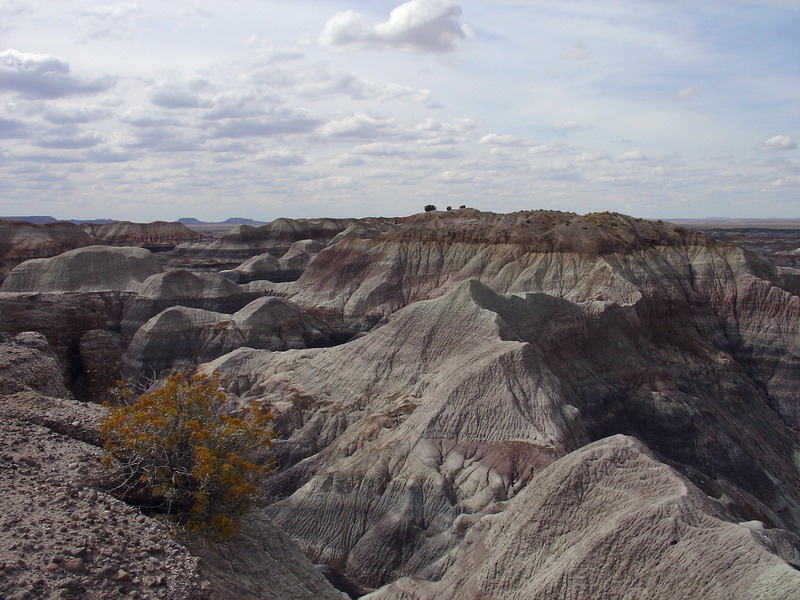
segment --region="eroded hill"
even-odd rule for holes
[[[0,297],[17,327],[41,302],[94,303],[96,318],[67,331],[53,323],[40,328],[79,341],[94,330],[108,333],[130,373],[186,365],[219,372],[234,398],[268,403],[277,415],[279,472],[266,483],[264,512],[298,542],[308,557],[377,598],[672,597],[695,592],[710,598],[795,598],[800,588],[800,497],[798,380],[800,324],[799,272],[777,268],[748,251],[669,224],[606,213],[583,215],[538,210],[502,215],[461,209],[390,220],[289,222],[242,230],[211,244],[185,246],[175,253],[184,266],[231,268],[224,274],[158,269],[141,277],[116,266],[110,287],[62,292],[41,282]],[[71,359],[77,373],[103,340],[95,332],[83,349],[47,336],[57,360]],[[37,268],[21,266],[29,282]]]

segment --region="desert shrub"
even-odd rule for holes
[[[436,206],[431,204],[427,204],[429,205],[425,205],[424,208],[425,212],[429,212],[434,211],[436,210]]]
[[[158,389],[134,399],[130,388],[119,386],[113,394],[122,404],[111,409],[101,425],[105,451],[104,464],[121,468],[124,481],[119,487],[122,496],[147,498],[141,505],[155,510],[171,521],[177,532],[187,531],[212,540],[226,540],[240,528],[240,519],[258,502],[260,485],[271,470],[271,456],[269,452],[274,436],[270,426],[274,417],[253,402],[235,416],[222,411],[226,396],[220,388],[217,376],[177,374],[169,377]]]

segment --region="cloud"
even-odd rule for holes
[[[84,10],[81,15],[85,17],[84,30],[87,36],[92,39],[115,38],[127,37],[131,35],[136,18],[143,11],[137,4],[126,2],[119,2],[115,4],[97,6]]]
[[[286,150],[279,150],[277,151],[271,151],[262,153],[253,158],[253,161],[257,163],[269,166],[294,166],[306,164],[306,160],[301,156],[293,152]]]
[[[0,117],[0,138],[24,138],[27,134],[27,127],[22,121],[11,120]]]
[[[106,90],[114,84],[113,80],[107,77],[94,80],[84,80],[73,75],[67,62],[55,55],[25,53],[11,49],[0,52],[0,90],[14,92],[25,98],[34,99],[50,99],[76,95],[92,94]]]
[[[576,162],[583,163],[592,163],[608,159],[609,155],[604,152],[583,152],[576,156]]]
[[[618,158],[621,162],[640,162],[650,160],[645,154],[638,150],[626,152],[621,154]]]
[[[126,123],[138,127],[162,127],[174,122],[174,120],[156,114],[141,106],[133,106],[127,110],[120,120]]]
[[[449,184],[467,184],[476,182],[477,178],[472,174],[447,170],[434,177],[435,180]]]
[[[383,142],[375,142],[358,146],[353,149],[353,153],[362,155],[390,157],[406,155],[410,154],[409,150],[398,144],[395,144]]]
[[[307,66],[295,64],[287,65],[282,61],[272,61],[269,57],[253,64],[244,79],[273,90],[277,88],[298,96],[309,99],[325,99],[340,96],[360,100],[375,100],[381,102],[397,100],[405,100],[415,103],[435,107],[431,100],[431,91],[427,89],[417,89],[396,83],[383,84],[360,78],[347,70],[324,63],[318,63]]]
[[[212,129],[212,137],[219,138],[234,138],[269,137],[290,134],[299,134],[311,132],[320,124],[318,120],[312,117],[304,111],[300,110],[281,109],[271,111],[266,115],[255,118],[225,119],[214,123]]]
[[[493,134],[487,134],[480,138],[479,144],[489,144],[495,146],[521,146],[525,144],[525,140],[520,137],[512,135],[500,135],[492,133]]]
[[[552,123],[553,128],[557,130],[586,130],[591,128],[591,126],[587,124],[573,121],[569,120],[565,121],[557,120]]]
[[[700,90],[700,86],[688,86],[678,91],[676,95],[676,99],[680,101],[688,101],[693,99],[698,94]]]
[[[64,107],[48,107],[44,113],[44,117],[48,122],[61,125],[85,123],[88,123],[108,118],[113,114],[108,108],[94,107],[63,106]]]
[[[323,126],[320,133],[325,137],[368,138],[374,138],[384,134],[390,125],[389,121],[370,116],[362,113],[358,113],[337,118],[330,121]]]
[[[150,101],[154,104],[166,108],[197,108],[210,106],[210,102],[200,96],[200,92],[208,88],[208,83],[204,80],[200,78],[192,78],[184,81],[169,81],[156,84],[151,87],[150,94]]]
[[[98,132],[93,132],[89,133],[77,133],[73,135],[66,135],[45,137],[36,144],[41,147],[55,149],[80,149],[93,147],[104,142],[106,138]]]
[[[782,135],[777,135],[763,142],[757,146],[758,149],[766,151],[793,150],[797,149],[797,144],[791,137]]]
[[[411,0],[390,11],[389,21],[370,27],[365,21],[362,15],[352,10],[337,13],[332,19],[327,22],[319,38],[319,43],[324,46],[334,48],[358,47],[375,48],[399,48],[441,53],[452,51],[457,43],[472,36],[471,29],[459,21],[463,11],[458,4],[448,0]]]

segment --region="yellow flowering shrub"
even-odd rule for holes
[[[227,396],[220,388],[217,373],[212,376],[178,373],[166,379],[163,385],[131,402],[134,393],[122,386],[112,392],[124,405],[112,407],[101,426],[106,454],[104,461],[107,465],[121,465],[125,481],[120,488],[126,493],[145,490],[152,508],[167,515],[177,527],[212,540],[226,540],[240,528],[240,518],[255,505],[259,496],[259,487],[272,468],[270,449],[275,436],[271,429],[272,415],[253,402],[233,416],[222,411]]]

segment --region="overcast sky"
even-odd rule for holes
[[[425,204],[466,206],[498,212],[541,208],[580,212],[610,210],[647,218],[724,216],[741,217],[800,217],[800,8],[798,0],[491,0],[254,0],[109,2],[0,0],[0,215],[50,215],[60,218],[109,218],[145,221],[193,216],[209,221],[238,215],[267,221],[278,217],[405,215],[421,211]]]

